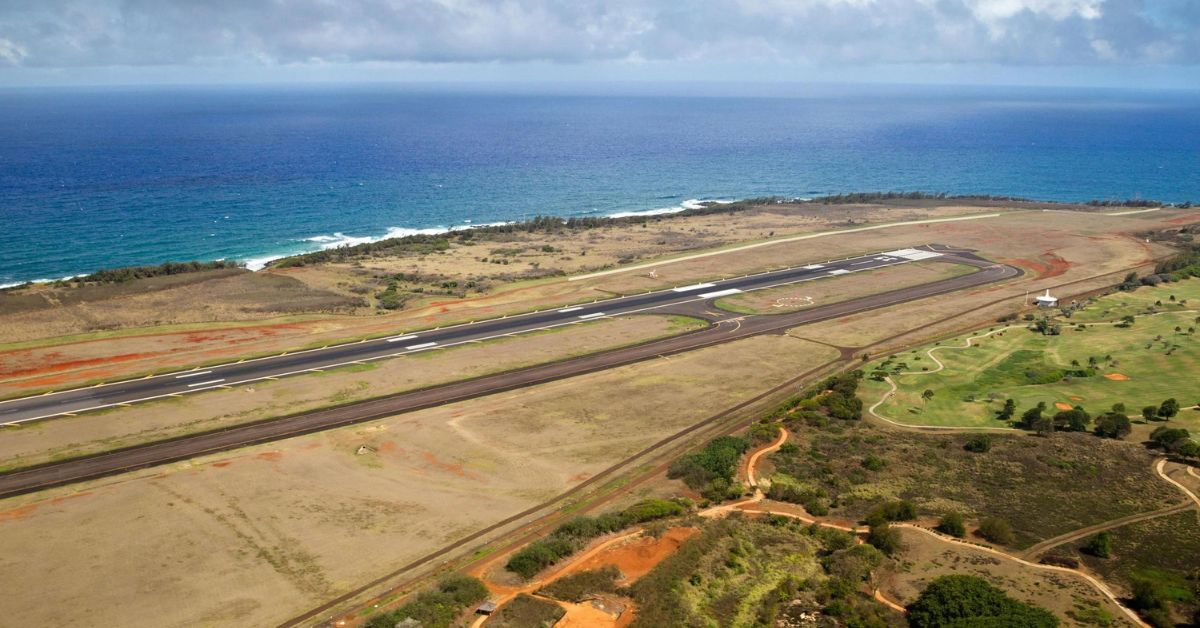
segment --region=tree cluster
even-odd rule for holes
[[[978,577],[963,575],[949,575],[936,578],[907,609],[908,623],[914,628],[965,628],[972,626],[1051,628],[1058,626],[1058,619],[1047,610],[1009,597],[1006,593]]]

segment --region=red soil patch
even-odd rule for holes
[[[1082,401],[1085,399],[1084,398],[1077,396],[1070,396],[1069,399],[1073,401]]]
[[[1063,274],[1071,267],[1070,263],[1053,252],[1047,251],[1040,256],[1040,261],[1025,259],[1019,259],[1007,260],[1009,263],[1027,268],[1036,273],[1039,278],[1050,278],[1059,276]]]
[[[691,527],[670,528],[661,538],[643,536],[607,549],[571,567],[570,572],[593,570],[608,565],[616,565],[623,575],[622,584],[626,585],[635,581],[650,571],[658,564],[677,550],[686,540],[699,533],[699,529]]]
[[[37,510],[41,504],[33,503],[6,511],[0,511],[0,522],[14,520],[19,520],[27,517]]]
[[[84,497],[88,496],[93,494],[90,492],[82,492],[56,497],[50,500],[50,504],[59,504],[66,501]]]
[[[283,456],[283,453],[278,451],[271,451],[267,452],[263,452],[254,456],[258,459],[273,462],[281,460]]]
[[[451,473],[463,478],[479,481],[485,481],[485,478],[477,474],[472,473],[465,470],[462,464],[454,463],[448,463],[438,460],[432,452],[425,452],[421,455],[427,463],[437,468]]]
[[[218,468],[224,468],[229,466],[233,463],[230,461],[223,461],[219,462],[214,462],[211,466]]]
[[[396,443],[393,441],[386,441],[380,445],[377,449],[377,453],[390,453],[396,451],[397,447]]]
[[[585,480],[590,477],[588,473],[581,473],[569,478],[569,482],[580,482]]]
[[[1123,374],[1117,373],[1111,373],[1103,375],[1105,378],[1114,381],[1126,381],[1130,379],[1129,377]]]
[[[65,370],[70,370],[84,367],[146,359],[160,355],[159,353],[132,353],[120,355],[65,361],[46,365],[44,361],[40,366],[35,367],[19,368],[0,370],[0,377],[11,378],[31,376],[54,373]]]
[[[1188,224],[1194,222],[1200,221],[1200,214],[1191,214],[1193,215],[1184,216],[1172,219],[1165,221],[1170,224]]]
[[[1069,404],[1061,402],[1056,402],[1055,407],[1060,410],[1072,410],[1072,406]]]

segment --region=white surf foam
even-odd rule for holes
[[[608,217],[617,218],[636,216],[647,216],[671,214],[693,209],[702,209],[708,204],[712,203],[717,204],[728,204],[735,201],[729,200],[705,199],[690,199],[683,201],[680,205],[644,210],[636,210],[619,212],[608,214]]]

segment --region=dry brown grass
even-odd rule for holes
[[[722,346],[328,432],[8,500],[0,508],[0,578],[7,588],[0,609],[7,621],[23,625],[85,624],[138,626],[273,625],[445,544],[558,494],[663,437],[794,376],[802,365],[819,364],[837,356],[832,350],[788,337],[756,337]],[[71,603],[50,603],[47,591]],[[363,445],[371,450],[362,456],[354,453]]]
[[[699,320],[657,316],[631,316],[560,328],[546,333],[530,334],[449,348],[293,377],[134,405],[6,429],[0,443],[0,468],[24,466],[208,430],[369,398],[546,362],[679,333],[704,326]]]
[[[889,291],[933,282],[974,272],[975,268],[965,265],[936,262],[915,262],[837,277],[829,277],[766,290],[747,292],[720,299],[715,303],[720,309],[749,314],[781,314],[836,302],[844,301]]]
[[[905,605],[913,602],[928,583],[939,576],[955,574],[977,576],[1004,590],[1012,597],[1046,608],[1062,619],[1065,626],[1090,626],[1073,618],[1070,613],[1080,614],[1081,610],[1100,608],[1111,617],[1114,625],[1133,626],[1122,610],[1081,578],[1064,573],[1031,567],[987,553],[947,543],[915,531],[899,528],[904,548],[897,558],[898,567],[885,572],[880,589],[886,597]]]

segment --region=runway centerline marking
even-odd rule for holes
[[[589,313],[591,314],[580,315],[578,318],[581,319],[589,319],[603,316],[606,315],[602,312]]]
[[[388,342],[395,342],[414,339],[418,337],[415,335],[406,335],[402,336],[397,336],[384,339]]]
[[[176,379],[188,378],[201,375],[209,374],[213,371],[209,370],[204,370],[206,371],[192,372],[175,376]]]
[[[226,381],[223,379],[217,379],[213,380],[188,384],[188,388],[217,384]]]
[[[573,307],[569,307],[557,310],[558,313],[568,313],[582,310],[583,308],[579,306],[575,306]]]
[[[708,288],[715,287],[716,284],[712,283],[699,283],[691,285],[673,288],[672,287],[672,291],[677,293],[691,291]]]
[[[414,350],[432,347],[438,344],[435,342],[428,342],[419,344],[407,346],[404,348],[407,350]]]
[[[703,299],[725,296],[741,293],[742,289],[733,288],[728,289],[705,293],[698,295]]]

